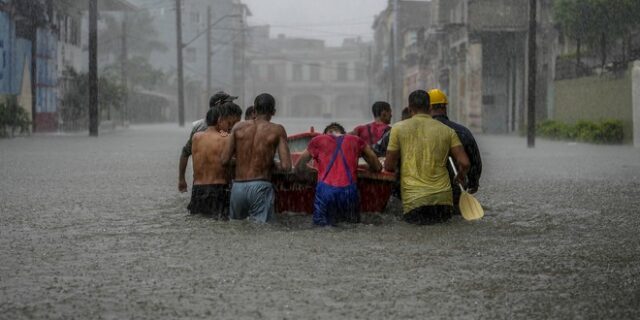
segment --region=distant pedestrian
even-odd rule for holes
[[[392,116],[392,112],[390,104],[379,100],[372,105],[372,112],[374,117],[374,121],[370,123],[358,126],[350,133],[359,137],[365,141],[370,146],[372,146],[381,139],[385,132],[389,130]]]
[[[409,107],[413,115],[412,118],[398,123],[392,128],[384,166],[385,170],[394,172],[400,163],[402,169],[400,178],[404,217],[405,222],[416,224],[429,224],[446,221],[451,217],[453,207],[451,187],[446,166],[448,161],[448,156],[452,155],[459,167],[459,173],[455,180],[462,181],[469,167],[469,160],[455,131],[436,120],[432,119],[429,113],[430,102],[428,92],[419,89],[409,95]]]
[[[208,127],[205,119],[201,119],[194,122],[189,138],[182,150],[179,162],[179,177],[178,190],[181,192],[187,192],[187,184],[185,176],[189,158],[192,154],[192,138],[195,133],[205,131]],[[221,91],[219,91],[210,98],[209,105],[210,109],[215,108],[226,102],[231,102],[238,98]]]
[[[232,102],[227,102],[216,108],[212,108],[207,112],[206,122],[208,126],[207,130],[195,133],[192,139],[192,151],[194,176],[191,201],[188,207],[191,214],[198,213],[210,215],[217,219],[228,220],[229,196],[229,183],[232,175],[227,168],[223,166],[219,155],[229,144],[229,133],[232,127],[241,119],[242,109]]]
[[[296,166],[296,172],[303,173],[308,170],[306,166],[311,159],[315,160],[318,172],[313,215],[313,224],[320,226],[333,226],[341,222],[360,223],[360,205],[359,192],[357,186],[357,179],[358,159],[362,156],[369,165],[370,171],[377,172],[382,171],[382,166],[371,148],[361,138],[351,135],[346,135],[345,129],[339,123],[333,123],[325,128],[324,134],[314,137],[310,142],[307,148],[302,154]]]
[[[466,182],[464,185],[469,193],[473,194],[477,192],[479,187],[479,182],[482,172],[482,164],[480,152],[476,141],[473,135],[469,129],[461,125],[450,120],[447,115],[448,99],[445,93],[438,89],[429,90],[430,102],[431,106],[430,111],[431,116],[454,130],[458,136],[470,161],[470,167],[466,177]],[[460,188],[454,180],[454,174],[450,164],[447,166],[452,184],[453,200],[456,215],[460,213],[458,208],[461,192]]]
[[[239,122],[232,130],[228,147],[222,153],[222,161],[224,165],[230,165],[233,157],[235,156],[235,176],[231,192],[230,219],[243,219],[248,218],[256,222],[264,223],[274,220],[275,192],[271,179],[273,170],[279,170],[287,172],[291,171],[291,156],[287,141],[287,135],[283,126],[269,122],[276,112],[275,105],[275,99],[269,94],[264,93],[256,97],[254,105],[256,112],[256,120]],[[279,162],[273,160],[277,151]]]

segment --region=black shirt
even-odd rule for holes
[[[475,140],[470,130],[463,126],[450,120],[445,114],[432,117],[454,130],[457,134],[470,161],[470,168],[467,174],[467,188],[476,189],[479,187],[479,182],[482,171],[482,163],[479,149]],[[453,184],[454,193],[459,192],[457,184]],[[453,176],[452,169],[448,167],[451,176]]]

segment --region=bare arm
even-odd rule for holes
[[[470,162],[468,157],[463,147],[461,146],[458,146],[451,148],[450,153],[455,161],[458,167],[458,173],[454,179],[460,183],[463,183],[470,166]]]
[[[292,167],[292,163],[290,151],[288,145],[286,130],[282,128],[279,139],[278,148],[278,155],[280,160],[278,169],[287,172],[291,171]]]
[[[226,148],[222,150],[221,157],[221,162],[223,166],[227,167],[231,165],[231,161],[233,156],[235,152],[235,132],[238,125],[236,125],[232,130],[229,136],[229,142]]]
[[[295,167],[295,170],[296,174],[302,174],[307,171],[308,171],[307,166],[307,164],[311,159],[312,158],[308,150],[305,150],[301,155]]]
[[[179,177],[178,190],[183,193],[188,191],[187,188],[187,183],[185,177],[186,169],[188,165],[188,158],[183,155],[181,155],[179,165]]]
[[[375,172],[379,172],[382,170],[382,166],[379,160],[373,150],[370,146],[366,145],[364,150],[363,151],[363,157],[369,166],[370,171]]]
[[[386,155],[384,166],[385,171],[391,172],[395,172],[399,162],[400,155],[400,151],[393,151],[387,150]]]

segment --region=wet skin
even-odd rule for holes
[[[192,153],[194,177],[193,185],[228,184],[232,176],[232,174],[227,167],[223,166],[219,155],[228,147],[230,138],[228,133],[233,125],[239,121],[239,117],[228,117],[220,119],[218,126],[209,126],[206,131],[196,133],[193,137]]]
[[[229,165],[233,156],[236,158],[235,181],[263,180],[270,180],[274,169],[287,172],[291,171],[291,157],[289,148],[287,142],[287,135],[283,126],[269,122],[271,116],[263,115],[257,115],[256,119],[242,122],[236,124],[231,132],[229,145],[222,154],[222,164]],[[277,151],[280,161],[276,163],[274,157]]]

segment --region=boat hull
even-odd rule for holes
[[[315,197],[316,180],[304,181],[292,174],[276,173],[273,177],[273,181],[276,192],[276,211],[279,213],[286,212],[305,213],[312,214]],[[360,197],[361,212],[366,213],[374,213],[384,211],[390,197],[394,183],[395,178],[394,174],[386,172],[377,173],[369,172],[366,165],[361,165],[358,169],[358,186]],[[292,159],[294,166],[311,139],[319,134],[317,133],[309,132],[290,136],[288,140],[291,151]]]

